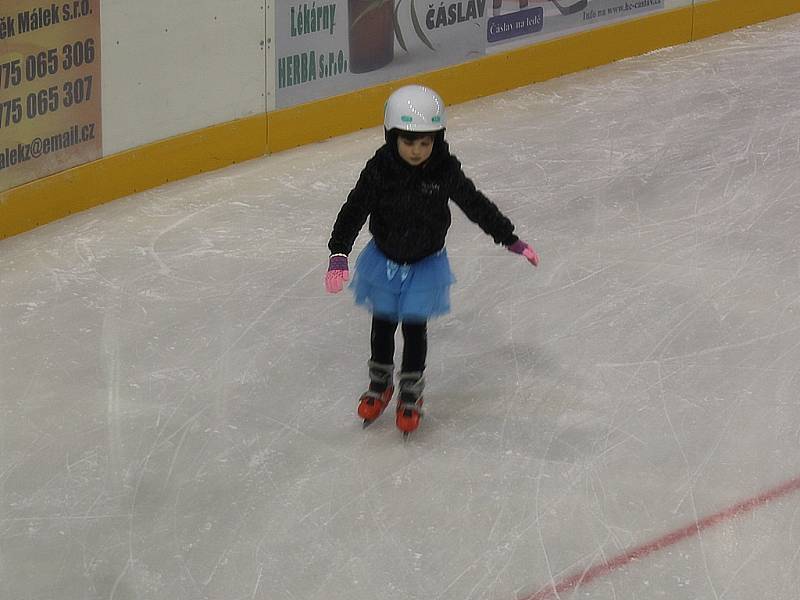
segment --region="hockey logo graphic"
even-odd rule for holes
[[[416,34],[425,45],[432,50],[435,49],[425,34],[420,25],[415,6],[414,0],[409,0],[410,8],[410,14],[413,26]],[[398,0],[394,12],[394,23],[395,33],[398,43],[404,51],[408,51],[404,40],[398,18],[398,12],[402,4],[403,0]]]
[[[556,8],[561,15],[570,15],[582,11],[587,8],[588,0],[538,0],[539,3],[549,3]],[[529,8],[530,0],[513,0],[507,4],[516,4],[513,11],[522,11]],[[504,10],[504,0],[493,0],[493,10],[495,17],[496,15],[512,11]]]
[[[587,7],[588,0],[549,0],[555,5],[562,15],[569,15],[581,11]]]
[[[350,71],[354,73],[363,73],[378,69],[390,63],[394,58],[394,40],[404,52],[410,52],[409,31],[403,31],[409,21],[414,35],[424,47],[431,51],[437,51],[430,32],[482,18],[485,13],[487,0],[440,0],[438,4],[430,3],[424,14],[418,12],[415,0],[349,0],[350,22],[349,27]]]

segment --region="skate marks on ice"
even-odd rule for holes
[[[532,595],[526,596],[524,600],[545,600],[559,597],[563,594],[583,586],[591,585],[595,580],[611,574],[631,563],[645,559],[655,553],[663,551],[692,537],[700,535],[708,529],[725,524],[727,521],[743,517],[748,513],[772,502],[800,491],[800,476],[750,499],[738,503],[717,513],[697,520],[693,523],[654,540],[631,549],[624,553],[595,564],[589,568],[575,573],[541,589]]]
[[[331,298],[323,292],[325,244],[338,206],[383,135],[375,129],[249,163],[116,202],[0,243],[2,450],[0,454],[0,597],[233,598],[508,600],[515,598],[712,598],[793,597],[799,585],[797,495],[781,485],[797,473],[800,303],[800,191],[794,175],[800,165],[797,18],[790,18],[455,107],[448,134],[467,171],[543,255],[537,271],[496,247],[455,209],[447,247],[457,275],[452,314],[431,324],[425,421],[405,445],[390,411],[364,432],[354,411],[365,384],[369,318],[344,294]]]

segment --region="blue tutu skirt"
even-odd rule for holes
[[[377,247],[372,239],[358,257],[350,287],[353,291],[356,304],[367,307],[374,315],[398,322],[422,322],[434,317],[444,315],[450,311],[450,287],[455,281],[445,249],[412,264],[398,264],[388,259]]]

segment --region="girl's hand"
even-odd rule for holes
[[[539,262],[539,256],[530,245],[520,240],[518,240],[511,245],[507,247],[508,250],[515,253],[524,256],[533,266],[538,266]]]
[[[330,257],[328,270],[325,277],[325,288],[328,293],[337,293],[342,291],[344,283],[349,279],[349,272],[347,255],[337,254]]]

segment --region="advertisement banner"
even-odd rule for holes
[[[490,12],[487,16],[486,34],[489,49],[505,49],[512,43],[529,45],[543,38],[551,38],[587,29],[591,27],[664,9],[665,0],[493,0]]]
[[[72,0],[57,2],[47,2],[43,0],[3,0],[0,6],[0,192],[7,189],[98,158],[102,157],[100,57],[100,0]]]
[[[331,96],[478,58],[485,54],[486,44],[485,28],[486,14],[492,0],[440,0],[436,4],[426,0],[336,0],[319,3],[311,0],[279,0],[276,6],[276,107],[280,108]]]

